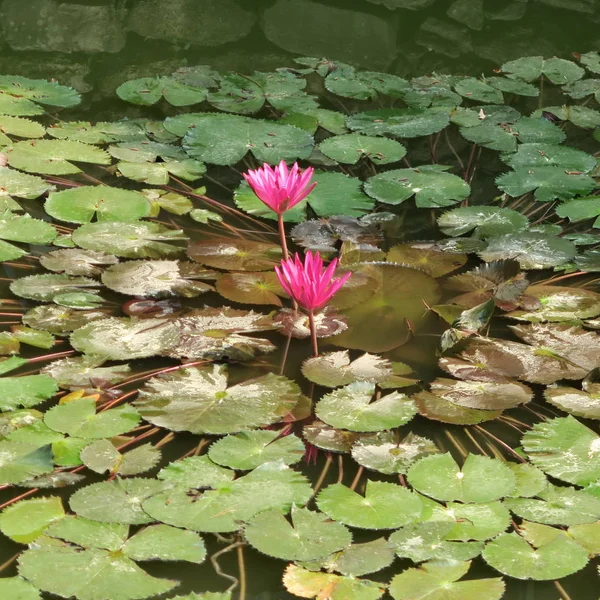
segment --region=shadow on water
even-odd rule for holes
[[[169,74],[183,65],[207,64],[221,71],[268,71],[291,63],[294,56],[325,56],[374,70],[387,71],[407,78],[431,72],[477,75],[511,59],[527,55],[562,56],[596,50],[600,39],[600,3],[596,0],[274,0],[3,0],[0,6],[0,73],[54,79],[86,93],[83,105],[74,116],[93,121],[138,114],[139,109],[115,99],[115,88],[126,80],[144,76]],[[294,597],[280,590],[281,563],[248,551],[248,600],[281,600]],[[223,579],[217,577],[209,560],[201,566],[161,565],[148,569],[152,574],[181,580],[179,595],[203,589],[223,589]],[[559,594],[552,583],[508,581],[506,600],[556,600]],[[565,587],[574,592],[573,600],[597,600],[597,575],[592,565],[585,570],[564,580]],[[437,338],[433,334],[401,349],[408,356],[433,356]],[[171,461],[189,449],[191,441],[183,436],[169,446],[164,456]],[[0,564],[23,548],[3,538],[0,547]],[[236,575],[237,561],[234,551],[220,558],[222,570]],[[308,350],[299,343],[289,363],[298,366]],[[303,467],[315,479],[326,461],[322,453],[314,467]],[[324,483],[336,482],[341,475],[333,467]],[[492,576],[496,573],[482,564],[479,572],[470,575]],[[374,580],[389,581],[390,569],[377,573]],[[432,436],[434,429],[423,420],[423,433]],[[431,371],[435,365],[422,363],[423,372]],[[344,482],[352,481],[354,473],[345,473]],[[272,356],[272,364],[278,364],[280,356]],[[165,116],[156,108],[157,119]]]

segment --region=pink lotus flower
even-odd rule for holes
[[[310,166],[302,172],[296,162],[290,170],[283,159],[275,169],[266,163],[262,167],[255,170],[250,170],[243,175],[246,180],[258,198],[279,216],[306,198],[316,185],[316,183],[309,184],[315,170]]]
[[[333,275],[338,263],[338,258],[333,259],[323,272],[323,261],[318,251],[314,255],[307,250],[303,264],[298,254],[292,259],[282,260],[280,266],[274,269],[283,288],[297,303],[301,307],[311,315],[326,304],[351,276],[349,272],[334,280]]]

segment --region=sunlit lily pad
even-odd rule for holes
[[[316,447],[329,451],[339,453],[349,453],[355,440],[359,438],[359,434],[349,431],[332,427],[318,420],[316,420],[311,423],[304,426],[303,431],[303,435],[307,442]]]
[[[305,453],[305,447],[302,441],[293,434],[281,436],[280,432],[273,430],[259,430],[255,431],[243,431],[234,435],[229,435],[212,444],[208,453],[211,460],[220,465],[234,469],[243,470],[251,470],[266,462],[272,462],[281,460],[288,465],[294,464],[300,461]]]
[[[533,428],[524,435],[522,441],[524,449],[532,463],[549,475],[570,483],[583,486],[596,481],[600,479],[600,437],[572,416],[568,416],[536,424]]]
[[[216,282],[216,291],[226,299],[244,304],[271,305],[281,306],[282,304],[280,297],[286,295],[275,273],[267,271],[268,272],[239,272],[227,273],[220,275]]]
[[[525,462],[521,463],[508,463],[516,478],[517,486],[511,497],[518,498],[524,498],[536,496],[548,486],[548,481],[541,470],[529,463]]]
[[[462,179],[457,176],[447,172],[450,167],[435,165],[425,165],[418,168],[387,171],[370,178],[365,185],[365,191],[371,196],[380,202],[397,205],[415,195],[416,205],[421,208],[437,208],[452,205],[468,197],[470,193],[470,186]]]
[[[291,512],[292,526],[281,512],[276,509],[265,511],[256,515],[249,521],[244,530],[244,535],[252,547],[269,556],[285,560],[312,560],[325,557],[333,552],[342,550],[350,545],[352,538],[350,531],[343,525],[330,520],[326,515],[293,506]]]
[[[51,216],[59,220],[81,224],[90,222],[95,216],[98,221],[134,221],[148,215],[150,211],[150,205],[147,199],[140,193],[128,190],[98,185],[100,186],[82,186],[58,192],[51,193],[45,204],[45,210]]]
[[[400,473],[404,474],[413,463],[423,457],[440,452],[437,446],[429,439],[410,433],[400,441],[396,439],[393,432],[383,432],[373,435],[363,435],[356,442],[352,448],[352,456],[361,466],[387,474]]]
[[[95,310],[91,311],[84,311],[63,307],[56,305],[43,305],[35,307],[23,315],[23,323],[29,326],[56,334],[61,335],[67,334],[72,331],[90,322],[106,318],[105,312]]]
[[[51,496],[46,498],[36,498],[23,500],[6,508],[0,515],[0,530],[5,536],[18,543],[29,544],[41,535],[53,523],[61,519],[65,516],[62,500],[57,496]]]
[[[405,487],[396,484],[368,480],[363,496],[340,483],[330,485],[320,492],[317,498],[318,508],[334,519],[349,526],[364,529],[394,529],[415,522],[420,518],[423,506],[419,496]]]
[[[407,477],[410,484],[421,493],[443,501],[458,501],[470,503],[483,502],[489,502],[509,495],[515,490],[516,482],[514,474],[503,462],[478,455],[469,454],[461,470],[449,453],[439,455],[433,455],[422,458],[409,469]]]
[[[310,571],[291,563],[284,572],[283,583],[286,589],[291,593],[302,598],[338,600],[377,600],[382,597],[385,592],[385,588],[382,584],[372,581],[326,573]]]
[[[438,219],[438,224],[443,233],[452,236],[459,236],[475,229],[475,235],[482,238],[519,232],[525,230],[528,225],[527,217],[516,211],[505,208],[482,206],[473,206],[456,208],[441,215]]]
[[[150,444],[145,444],[121,454],[108,439],[99,439],[84,448],[80,453],[80,458],[83,464],[91,470],[97,473],[103,473],[107,472],[123,476],[137,475],[148,471],[154,468],[161,458],[161,452]]]
[[[67,248],[46,253],[40,256],[40,264],[48,270],[74,276],[82,276],[93,277],[102,274],[102,266],[115,264],[119,261],[115,256],[91,250],[86,250],[71,248]]]
[[[4,577],[0,578],[0,593],[3,597],[12,598],[15,600],[41,600],[41,592],[34,586],[26,580],[21,577],[14,576],[16,577]]]
[[[160,224],[151,222],[96,222],[83,225],[75,230],[72,235],[73,241],[79,246],[86,249],[109,253],[120,257],[133,258],[161,258],[181,252],[183,248],[169,243],[187,239],[182,230],[169,229]]]
[[[315,409],[316,415],[327,424],[352,431],[363,432],[379,431],[403,425],[410,421],[416,413],[415,403],[402,393],[394,392],[383,396],[379,399],[372,401],[375,393],[375,385],[367,382],[356,382],[325,395],[318,403]]]
[[[281,259],[281,249],[278,245],[249,240],[237,239],[218,241],[204,241],[192,242],[188,248],[188,255],[195,261],[210,267],[228,270],[247,271],[264,271],[271,270]]]
[[[502,573],[517,579],[552,580],[565,577],[582,569],[588,562],[587,552],[575,542],[566,538],[558,538],[536,549],[516,533],[505,533],[488,543],[483,553],[484,558],[488,564]]]
[[[197,280],[203,279],[212,274],[193,263],[163,260],[147,260],[143,261],[130,261],[114,265],[107,268],[102,275],[102,281],[108,288],[123,294],[144,297],[158,297],[174,295],[186,297],[195,297],[212,289],[212,286]]]
[[[194,433],[229,433],[271,424],[280,420],[292,410],[300,398],[300,391],[297,385],[287,378],[270,373],[227,388],[227,372],[225,367],[186,369],[151,380],[140,392],[140,396],[135,405],[146,420],[156,425],[175,431],[190,431]]]
[[[445,423],[460,425],[471,425],[495,419],[501,415],[503,411],[496,411],[465,408],[447,400],[430,392],[421,391],[411,397],[416,403],[419,414],[427,418]]]
[[[203,455],[201,456],[192,456],[171,463],[159,471],[156,477],[166,482],[185,489],[200,488],[216,488],[221,484],[225,484],[233,479],[235,475],[234,471],[222,467],[213,462],[206,456]]]
[[[576,416],[594,419],[600,419],[600,394],[595,393],[591,393],[571,387],[554,385],[547,387],[544,393],[544,397],[549,403],[566,412]]]
[[[243,523],[262,511],[273,509],[287,512],[293,504],[301,506],[306,503],[311,496],[312,490],[305,477],[299,473],[290,469],[282,463],[265,463],[256,469],[232,482],[215,485],[216,489],[196,494],[188,494],[186,489],[176,488],[148,499],[144,503],[144,510],[153,517],[165,523],[175,526],[202,532],[231,532],[238,531]]]
[[[15,143],[12,147],[6,149],[9,166],[28,172],[50,175],[63,175],[80,173],[81,169],[73,163],[87,163],[105,165],[111,164],[110,156],[104,151],[96,147],[79,142],[64,140],[34,140]]]
[[[34,444],[11,441],[0,441],[0,484],[14,484],[38,476],[50,473],[54,470],[52,450],[49,445],[40,446],[39,444]]]
[[[30,214],[21,215],[17,215],[8,211],[0,215],[0,239],[26,243],[39,244],[43,244],[51,242],[56,238],[57,232],[50,224],[44,221],[31,218]]]
[[[48,399],[58,391],[58,387],[54,379],[48,375],[27,375],[18,377],[0,377],[0,410],[15,410],[18,406],[29,407],[35,406]]]

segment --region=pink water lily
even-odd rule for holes
[[[293,259],[283,260],[280,266],[275,268],[279,281],[286,292],[308,313],[313,313],[324,307],[349,278],[351,273],[346,273],[338,278],[332,277],[338,265],[338,258],[334,258],[324,271],[323,268],[323,261],[318,251],[314,255],[309,251],[306,251],[304,264],[297,253]]]
[[[262,167],[243,174],[245,179],[259,199],[279,216],[306,198],[316,185],[310,181],[315,171],[311,166],[302,171],[296,162],[290,170],[283,159],[275,168],[265,163]]]

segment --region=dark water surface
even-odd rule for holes
[[[488,74],[505,61],[526,55],[562,56],[596,50],[600,47],[600,0],[138,0],[3,0],[0,4],[0,73],[55,79],[87,93],[75,116],[92,121],[138,115],[139,108],[121,102],[114,94],[115,88],[126,80],[144,76],[168,74],[185,65],[208,64],[221,71],[266,71],[291,64],[294,56],[300,55],[330,58],[407,77],[436,72],[473,75]],[[267,559],[247,549],[248,599],[258,600],[294,598],[282,590],[279,578],[284,563]],[[199,567],[180,563],[155,566],[149,572],[183,581],[178,594],[204,590],[224,590],[230,582],[217,576],[209,560]],[[559,593],[551,582],[520,582],[509,580],[505,600],[557,600]],[[561,581],[573,600],[598,600],[596,567],[590,565],[585,571]],[[394,358],[401,360],[405,354],[414,366],[419,356],[435,358],[436,336],[418,338],[420,346],[402,347]],[[183,438],[168,446],[167,458],[175,458],[188,450],[192,442]],[[0,563],[23,548],[3,538],[0,544]],[[221,569],[235,575],[238,569],[235,551],[221,557]],[[446,448],[449,441],[436,438],[435,426],[423,425],[424,431]],[[491,569],[483,566],[470,576],[495,576]],[[372,579],[389,581],[390,569],[375,574]],[[329,481],[337,481],[338,469],[331,468]],[[321,456],[314,472],[319,472],[325,458]],[[152,109],[157,119],[164,117],[160,109]],[[353,472],[344,475],[346,484],[354,478]]]

